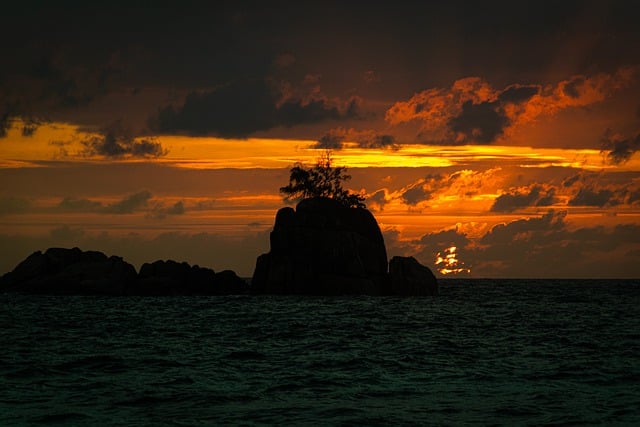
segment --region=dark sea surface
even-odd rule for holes
[[[640,281],[582,280],[442,280],[440,297],[406,298],[344,297],[69,297],[0,295],[0,425],[473,425],[640,425]]]

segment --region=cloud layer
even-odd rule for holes
[[[414,121],[419,124],[419,138],[424,141],[429,141],[442,144],[490,144],[495,142],[524,124],[532,122],[541,116],[553,116],[566,109],[585,107],[604,101],[615,93],[627,87],[636,80],[640,67],[636,66],[622,67],[614,73],[601,73],[589,76],[578,75],[554,84],[540,85],[511,85],[501,89],[495,89],[485,80],[479,77],[472,77],[456,80],[450,88],[434,88],[421,91],[405,101],[396,102],[386,113],[385,119],[391,126]]]
[[[287,127],[357,118],[359,113],[359,99],[352,97],[346,101],[332,100],[316,92],[299,97],[280,87],[273,81],[265,79],[236,81],[209,91],[189,93],[182,104],[177,106],[170,105],[160,109],[157,114],[150,119],[150,127],[158,132],[197,135],[214,135],[222,137],[238,137],[243,138],[259,131],[264,131],[277,127]]]

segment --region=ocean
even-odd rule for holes
[[[640,280],[458,280],[440,280],[441,296],[419,298],[238,296],[226,297],[69,297],[0,294],[0,425],[119,425],[134,426],[187,425],[559,425],[640,425]]]

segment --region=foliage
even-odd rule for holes
[[[346,173],[346,167],[336,167],[332,166],[331,154],[328,150],[318,160],[314,167],[308,168],[299,163],[292,167],[288,185],[280,188],[280,192],[284,194],[286,200],[298,200],[315,197],[325,197],[333,199],[348,207],[367,207],[364,203],[365,198],[361,195],[356,193],[352,193],[342,187],[343,182],[348,180],[352,177]]]

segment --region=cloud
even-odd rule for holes
[[[447,174],[443,173],[437,174],[429,174],[395,191],[387,191],[386,197],[379,201],[387,203],[394,201],[398,201],[411,206],[416,206],[426,201],[441,198],[453,197],[457,199],[464,199],[473,197],[484,192],[493,192],[491,188],[495,183],[497,174],[501,168],[493,168],[482,171],[477,171],[464,169]]]
[[[606,208],[621,206],[630,206],[636,202],[635,196],[640,189],[640,183],[636,180],[623,180],[615,174],[589,173],[584,171],[563,179],[560,184],[548,183],[534,183],[524,186],[510,188],[495,199],[489,211],[496,212],[512,212],[530,207],[539,207],[552,206]]]
[[[115,214],[129,214],[147,206],[148,201],[152,198],[152,194],[148,191],[144,190],[126,197],[120,201],[106,206],[102,210],[101,212]]]
[[[505,127],[509,124],[509,120],[501,110],[498,102],[484,102],[475,104],[471,101],[466,101],[462,105],[460,114],[450,119],[447,126],[457,135],[456,141],[463,142],[467,142],[471,141],[476,143],[485,144],[491,143],[503,134]]]
[[[502,91],[498,96],[498,101],[502,103],[508,103],[517,104],[522,103],[527,101],[540,92],[540,87],[536,85],[511,85]]]
[[[3,138],[7,136],[8,132],[12,125],[11,117],[8,111],[6,111],[0,114],[0,138]]]
[[[463,234],[457,229],[452,229],[429,233],[426,234],[416,241],[414,243],[426,248],[437,251],[441,251],[446,248],[452,246],[463,248],[467,246],[471,242],[464,232]]]
[[[518,220],[497,226],[480,239],[480,245],[474,249],[473,256],[477,274],[496,274],[512,277],[518,273],[527,277],[629,277],[637,274],[638,257],[621,256],[637,245],[640,238],[640,227],[636,224],[621,224],[611,228],[601,226],[587,227],[572,230],[566,220],[566,212],[550,211],[540,217]]]
[[[101,134],[87,138],[81,142],[84,148],[80,153],[85,156],[102,156],[108,158],[136,158],[159,157],[166,155],[167,151],[160,143],[151,139],[142,139],[134,138],[128,130],[123,126],[121,122],[116,122],[101,131]]]
[[[640,184],[637,180],[613,181],[610,179],[613,175],[582,172],[567,178],[562,182],[562,186],[557,188],[559,193],[565,193],[568,197],[567,206],[603,207],[613,207],[627,204],[630,205],[634,204],[633,195],[640,190]]]
[[[352,142],[356,143],[361,148],[389,148],[393,149],[397,148],[395,137],[389,134],[381,134],[374,130],[357,130],[352,128],[348,129],[344,128],[336,128],[328,131],[318,140],[314,147],[318,149],[334,149],[338,150],[343,148],[345,143]]]
[[[20,197],[9,196],[0,197],[0,216],[8,215],[21,214],[25,213],[29,210],[31,206],[31,202],[27,199]]]
[[[183,201],[178,201],[166,208],[163,204],[157,204],[146,216],[147,218],[158,219],[163,219],[170,215],[182,215],[186,212],[185,205]]]
[[[492,143],[502,135],[507,127],[512,124],[514,111],[521,108],[520,104],[525,103],[539,93],[541,87],[533,85],[511,85],[501,91],[495,90],[485,81],[478,77],[470,77],[455,81],[450,89],[438,88],[425,90],[415,95],[407,101],[396,102],[386,113],[386,121],[393,125],[416,120],[421,123],[420,133],[428,136],[433,140],[442,143],[459,144],[474,143],[485,144]]]
[[[57,206],[59,210],[71,212],[76,212],[106,214],[129,214],[141,211],[146,212],[145,217],[152,219],[163,219],[171,215],[182,215],[187,211],[184,201],[181,200],[168,204],[160,200],[154,200],[153,204],[148,203],[152,200],[152,194],[145,190],[125,197],[119,201],[108,205],[93,200],[82,198],[65,197]],[[198,204],[193,209],[203,209]]]
[[[489,83],[478,77],[469,77],[455,81],[450,88],[433,88],[417,93],[407,100],[397,102],[386,111],[385,120],[391,125],[413,122],[420,124],[418,136],[421,140],[446,144],[490,144],[522,125],[533,121],[541,115],[554,115],[565,109],[584,107],[603,101],[624,88],[636,79],[640,67],[622,67],[614,73],[601,73],[590,76],[580,75],[561,81],[554,85],[510,85],[501,90],[493,88]]]
[[[559,201],[555,196],[556,190],[553,186],[546,189],[541,184],[534,184],[530,186],[522,188],[513,188],[497,197],[489,210],[493,212],[512,212],[519,209],[534,206],[551,206]]]
[[[59,209],[67,211],[84,212],[95,212],[99,211],[103,207],[102,203],[88,199],[81,199],[70,197],[65,197],[58,205]]]
[[[436,255],[455,245],[458,262],[470,268],[474,277],[533,277],[537,278],[584,277],[636,277],[640,272],[640,252],[637,245],[640,240],[640,225],[627,223],[609,227],[599,225],[575,228],[571,224],[566,211],[549,210],[543,215],[501,223],[474,237],[466,233],[464,224],[459,224],[454,228],[427,233],[418,239],[407,241],[395,230],[384,233],[389,254],[408,255],[415,256],[423,263],[436,271]]]
[[[286,85],[278,85],[267,79],[236,81],[207,92],[193,92],[188,95],[182,105],[177,107],[170,105],[162,108],[149,120],[150,128],[162,133],[183,133],[193,135],[214,135],[222,137],[246,137],[256,132],[268,130],[279,126],[292,127],[297,125],[319,123],[334,120],[359,118],[360,100],[354,97],[344,102],[329,99],[314,89],[308,94],[301,96],[296,94]]]
[[[556,230],[562,230],[565,226],[566,211],[558,211],[550,210],[540,217],[534,217],[516,220],[506,224],[499,224],[494,227],[480,239],[480,243],[490,245],[501,244],[505,244],[523,236],[523,234],[539,232],[544,233]]]
[[[387,196],[388,198],[388,193],[387,189],[380,189],[366,196],[366,202],[368,210],[377,211],[382,211],[386,202]]]
[[[453,180],[454,182],[457,178],[456,175],[428,174],[425,178],[421,179],[416,182],[411,184],[400,191],[400,196],[404,203],[411,205],[415,205],[423,201],[430,200],[436,192],[443,190]]]
[[[635,153],[640,150],[640,133],[636,134],[635,137],[626,137],[614,133],[611,129],[607,129],[601,141],[601,151],[606,154],[607,158],[610,163],[618,165],[628,162]]]
[[[571,206],[592,206],[597,207],[614,206],[619,204],[622,202],[616,198],[617,193],[610,189],[599,189],[584,187],[579,189],[577,193],[569,200],[568,204]]]

